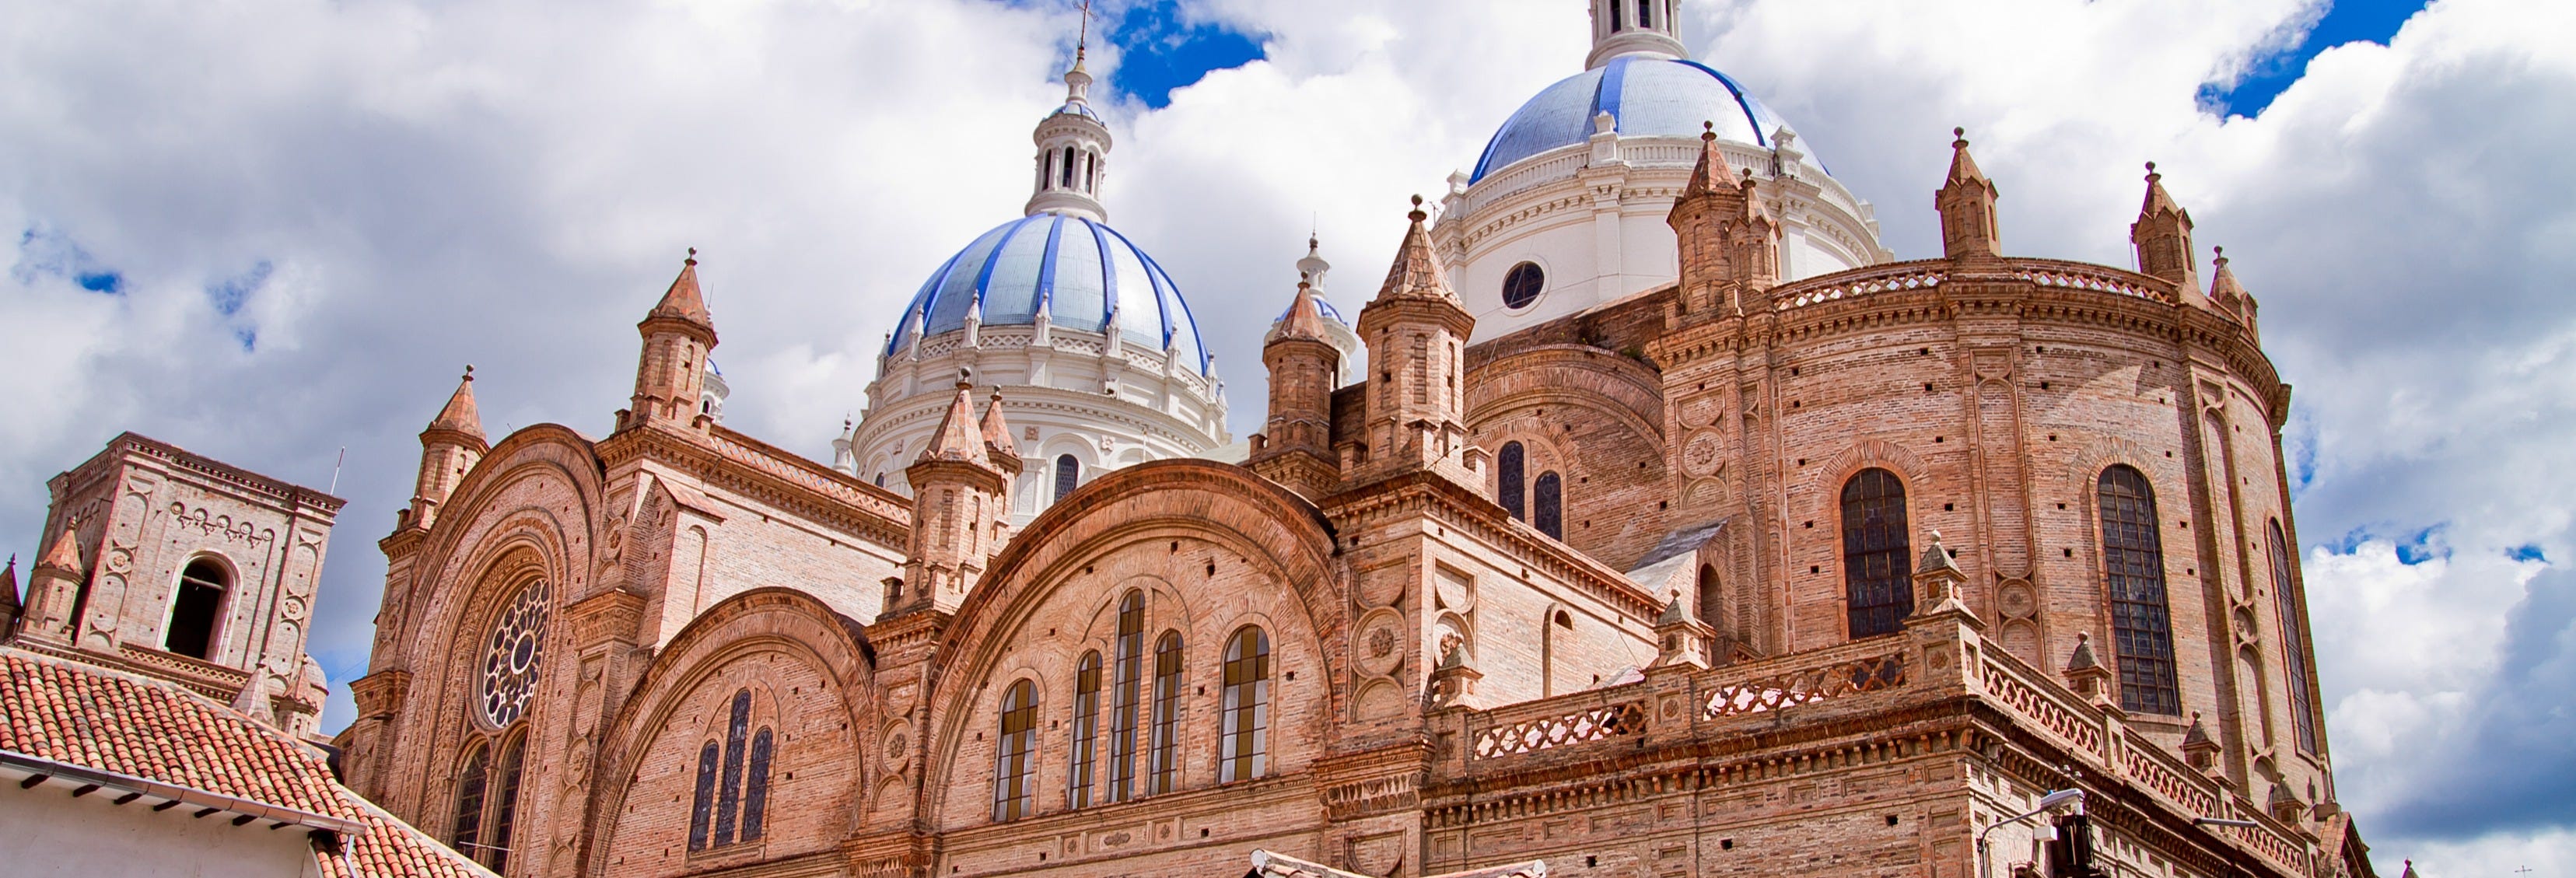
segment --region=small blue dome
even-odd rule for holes
[[[1195,323],[1176,285],[1152,258],[1105,224],[1078,217],[1044,212],[1002,224],[978,237],[934,272],[911,302],[886,350],[890,355],[908,345],[918,315],[928,336],[963,329],[970,304],[980,302],[983,326],[1032,325],[1041,302],[1046,304],[1051,326],[1094,332],[1103,332],[1115,310],[1123,337],[1160,349],[1172,349],[1204,375],[1208,364]]]
[[[1554,149],[1586,142],[1593,132],[1592,117],[1605,110],[1615,116],[1615,131],[1624,136],[1698,136],[1710,122],[1720,138],[1768,147],[1768,134],[1785,124],[1728,76],[1696,61],[1632,57],[1620,57],[1549,86],[1522,106],[1498,130],[1482,154],[1471,179],[1477,181],[1516,162]]]

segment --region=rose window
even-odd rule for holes
[[[540,578],[523,587],[495,624],[487,646],[480,692],[485,717],[495,726],[506,726],[522,715],[537,683],[543,641],[550,618],[551,585]]]

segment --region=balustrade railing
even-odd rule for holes
[[[1473,753],[1477,759],[1529,753],[1618,736],[1639,734],[1645,729],[1645,713],[1639,701],[1588,708],[1568,714],[1537,717],[1485,730],[1476,737]]]
[[[1936,288],[1947,279],[1947,268],[1914,263],[1901,263],[1855,274],[1836,275],[1831,282],[1821,286],[1808,287],[1798,286],[1775,293],[1774,308],[1780,311],[1876,293]]]

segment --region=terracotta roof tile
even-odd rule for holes
[[[0,749],[358,822],[369,829],[349,843],[349,862],[357,866],[354,877],[335,857],[325,857],[321,874],[335,878],[374,878],[378,876],[491,876],[489,872],[382,811],[334,781],[323,758],[290,737],[177,685],[0,647]]]

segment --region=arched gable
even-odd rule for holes
[[[1468,377],[1464,417],[1471,428],[1519,409],[1545,404],[1568,405],[1598,412],[1660,447],[1663,440],[1663,401],[1659,377],[1644,365],[1625,356],[1583,345],[1548,345],[1520,351],[1478,366]]]
[[[1107,642],[1118,596],[1131,588],[1178,598],[1171,612],[1150,613],[1143,630],[1145,660],[1151,662],[1154,640],[1166,629],[1184,630],[1191,699],[1197,683],[1217,680],[1216,660],[1226,633],[1247,624],[1261,624],[1272,638],[1274,652],[1306,664],[1317,734],[1326,733],[1338,694],[1330,690],[1345,668],[1346,612],[1329,527],[1314,505],[1236,466],[1182,458],[1146,463],[1102,475],[1051,508],[1019,533],[970,595],[944,634],[928,678],[942,682],[931,703],[933,720],[924,752],[943,755],[926,767],[922,804],[926,815],[976,813],[990,804],[982,784],[994,737],[980,726],[1010,680],[1035,667],[1043,715],[1053,718],[1069,704],[1075,660],[1081,652]],[[1041,737],[1040,814],[1059,808],[1063,732]],[[1132,571],[1094,569],[1105,558],[1163,557],[1175,573],[1131,576]],[[1289,588],[1255,595],[1233,584],[1205,590],[1201,573],[1223,566],[1217,577],[1244,577]],[[1211,747],[1186,752],[1185,784],[1196,787],[1209,776],[1199,765]],[[1061,660],[1027,666],[1027,651],[1062,651]],[[1214,733],[1214,723],[1201,718],[1185,734]]]
[[[774,587],[749,590],[713,605],[676,635],[645,670],[596,747],[596,769],[576,768],[601,781],[590,791],[583,873],[593,875],[666,875],[697,871],[745,857],[766,860],[834,848],[855,824],[869,781],[881,772],[867,761],[862,741],[879,723],[873,669],[874,657],[858,623],[799,590]],[[754,692],[753,726],[774,729],[776,750],[769,774],[767,823],[761,844],[687,851],[698,748],[727,721],[720,715],[738,690]]]
[[[601,471],[591,443],[565,427],[541,424],[512,434],[476,465],[443,505],[412,562],[410,579],[379,621],[378,651],[404,657],[398,666],[414,672],[413,699],[405,707],[403,738],[414,752],[447,753],[493,731],[475,720],[477,670],[485,652],[482,641],[501,606],[534,580],[548,582],[553,617],[544,637],[535,694],[521,720],[534,728],[529,753],[548,753],[560,745],[561,732],[543,721],[550,693],[561,691],[572,639],[562,611],[577,599],[595,539],[602,487]],[[409,788],[423,814],[438,814],[449,787],[434,781]],[[545,805],[531,799],[519,822],[525,832],[545,826]],[[543,775],[546,763],[535,762],[531,771]]]

